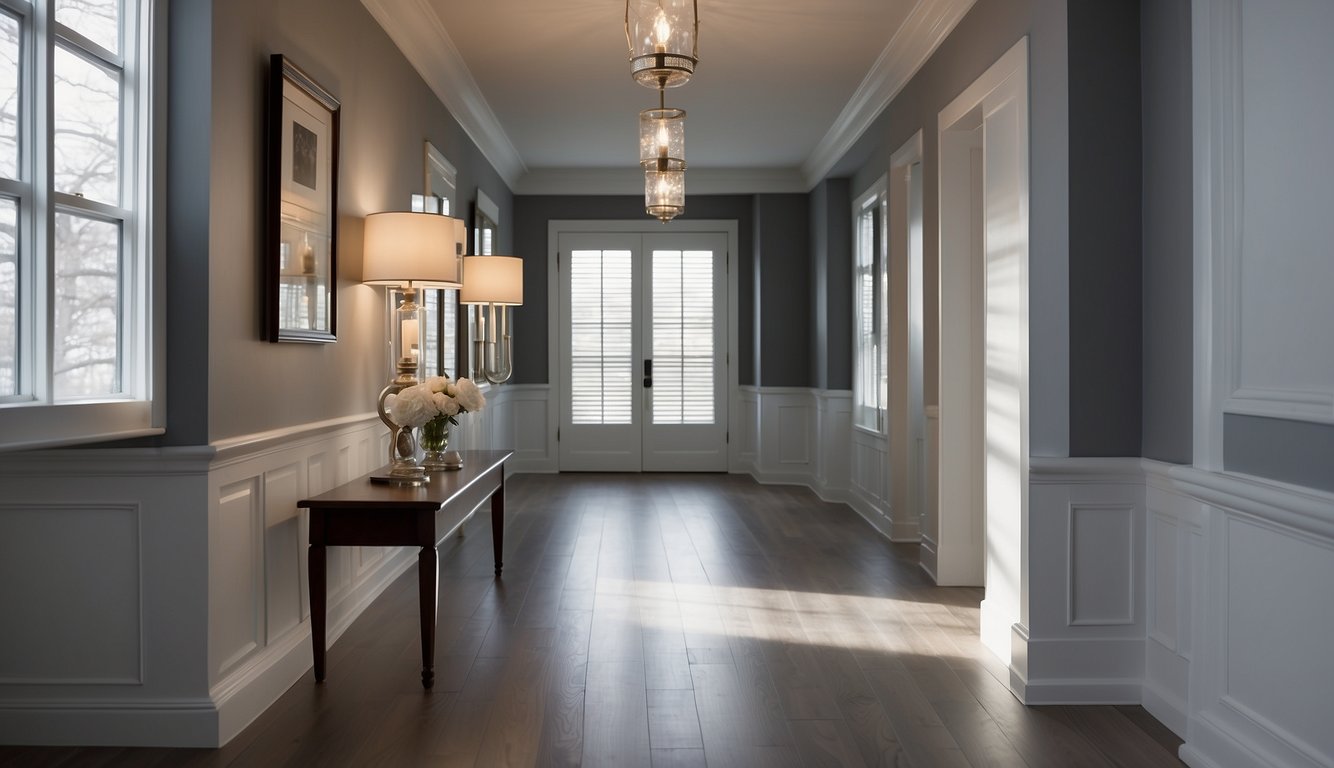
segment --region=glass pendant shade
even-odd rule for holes
[[[684,135],[686,111],[674,108],[653,108],[641,111],[639,118],[640,164],[646,169],[653,168],[657,170],[685,170]]]
[[[645,168],[645,200],[646,212],[665,223],[684,212],[685,184],[685,173],[684,168],[677,170],[659,170],[651,165]]]
[[[657,89],[680,86],[688,82],[698,61],[697,35],[698,29],[697,0],[626,0],[626,31],[633,78],[642,85]]]

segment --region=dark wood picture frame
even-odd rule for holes
[[[269,342],[336,342],[337,258],[337,197],[340,102],[282,54],[273,54],[270,59],[267,125],[267,172],[264,325]]]

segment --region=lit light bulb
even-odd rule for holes
[[[654,26],[655,48],[655,53],[665,53],[667,44],[671,37],[672,30],[669,22],[663,10],[659,8]]]
[[[668,156],[669,142],[669,137],[665,121],[660,122],[656,137],[657,148],[659,158],[665,158]]]

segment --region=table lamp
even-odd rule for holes
[[[374,476],[375,480],[412,484],[425,483],[427,474],[416,462],[416,444],[411,427],[395,424],[385,406],[388,397],[418,383],[424,346],[425,310],[416,300],[419,288],[457,288],[461,285],[460,276],[466,226],[461,220],[432,213],[406,212],[383,212],[368,215],[365,220],[363,266],[363,283],[400,286],[404,300],[395,310],[389,330],[389,344],[396,361],[392,378],[379,395],[376,411],[391,433],[389,449],[390,468],[387,474]]]

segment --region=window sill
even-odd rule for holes
[[[152,402],[130,400],[55,404],[26,404],[0,407],[0,451],[27,450],[94,443],[163,434],[166,429],[154,424]]]

